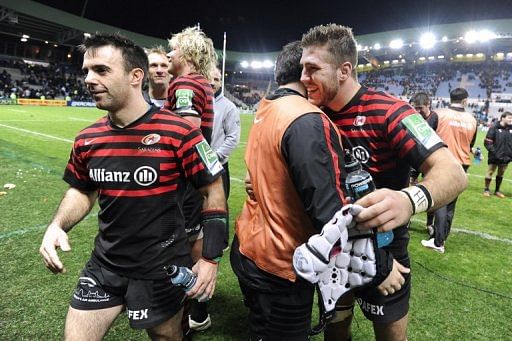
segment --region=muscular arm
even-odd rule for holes
[[[441,148],[430,155],[423,163],[420,168],[424,176],[422,183],[429,191],[432,197],[434,204],[431,211],[446,205],[461,193],[462,193],[467,186],[467,177],[462,167],[454,158],[447,148]]]
[[[420,167],[421,172],[425,175],[421,184],[427,188],[433,199],[434,205],[431,209],[436,209],[449,203],[467,187],[467,178],[462,168],[451,154],[447,148],[440,148],[427,157]],[[405,193],[384,188],[373,192],[360,199],[356,203],[367,208],[360,213],[356,218],[358,227],[362,229],[367,229],[379,226],[378,231],[387,231],[406,224],[410,219],[413,213],[412,204],[408,197]]]
[[[70,249],[67,233],[71,228],[79,222],[89,213],[93,206],[97,197],[97,192],[82,192],[72,187],[70,187],[65,194],[54,217],[48,227],[43,238],[41,246],[39,250],[48,269],[54,273],[65,272],[65,269],[57,254],[57,248],[59,247],[64,251],[69,251]]]

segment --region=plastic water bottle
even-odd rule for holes
[[[182,287],[186,293],[188,291],[195,285],[197,279],[197,275],[188,268],[182,266],[180,267],[173,265],[165,268],[167,273],[169,276],[173,285]]]
[[[371,176],[368,172],[362,169],[360,162],[347,155],[346,171],[348,172],[345,184],[348,193],[352,198],[353,202],[372,192],[376,189],[375,185]],[[389,245],[393,239],[393,231],[388,231],[386,232],[377,232],[376,236],[377,240],[377,244],[379,248]]]

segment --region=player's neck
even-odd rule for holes
[[[357,93],[361,87],[357,80],[352,78],[348,78],[344,83],[340,85],[340,88],[333,100],[330,101],[328,105],[329,108],[334,111],[339,111],[348,104]]]
[[[295,82],[291,83],[288,83],[279,87],[280,88],[286,88],[291,89],[296,91],[305,97],[307,97],[307,92],[305,86],[300,82]]]
[[[167,97],[167,93],[168,87],[164,84],[161,84],[153,86],[150,85],[149,91],[148,91],[150,98],[155,99],[164,99]]]
[[[147,103],[140,92],[140,96],[135,96],[134,95],[132,99],[128,99],[123,107],[118,110],[109,112],[109,116],[112,123],[118,127],[123,128],[127,126],[138,119],[145,114],[148,110],[150,105]]]

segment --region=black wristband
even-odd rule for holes
[[[223,210],[209,210],[202,212],[201,223],[203,230],[203,240],[202,257],[208,260],[218,262],[223,254],[223,250],[228,246],[227,235],[227,212]]]

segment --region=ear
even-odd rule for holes
[[[140,68],[134,68],[130,73],[130,84],[135,86],[140,84],[141,85],[142,85],[144,78],[144,71]]]
[[[339,74],[338,79],[342,81],[344,81],[348,79],[351,76],[352,72],[352,64],[349,62],[344,62],[338,69]]]

